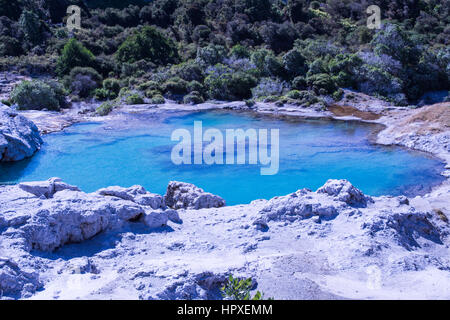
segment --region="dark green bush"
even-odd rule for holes
[[[150,80],[140,84],[140,85],[137,86],[137,88],[139,91],[156,90],[160,90],[160,88],[159,84],[155,81]]]
[[[171,78],[163,84],[163,88],[164,92],[165,92],[176,95],[182,95],[187,93],[188,91],[188,82],[178,77],[175,77]]]
[[[40,110],[44,109],[53,110],[59,110],[60,108],[65,106],[65,98],[64,91],[61,85],[55,81],[49,81],[33,80],[31,81],[23,81],[13,89],[11,96],[11,100],[18,105],[18,109],[25,110]]]
[[[134,94],[129,95],[125,100],[126,103],[131,105],[138,104],[143,104],[144,102],[143,98],[137,93],[132,93]]]
[[[203,103],[204,101],[204,100],[200,93],[196,91],[194,91],[188,94],[189,95],[184,96],[183,101],[186,104],[196,104]]]
[[[231,56],[233,56],[239,58],[250,58],[250,50],[246,47],[239,44],[233,46],[230,51]]]
[[[292,87],[293,89],[302,90],[306,89],[307,84],[306,81],[305,77],[301,76],[296,76],[292,81]]]
[[[61,54],[58,59],[57,64],[57,71],[60,75],[67,74],[75,67],[94,67],[95,58],[93,54],[80,43],[74,39],[70,39],[64,47]]]
[[[232,75],[230,82],[227,85],[229,91],[232,97],[239,100],[251,98],[252,94],[251,89],[257,85],[257,79],[251,75],[243,72],[237,72]]]
[[[109,114],[116,106],[116,103],[111,101],[108,101],[103,103],[96,109],[96,113],[101,116],[105,116]]]
[[[74,67],[70,72],[70,74],[63,79],[64,86],[68,89],[74,94],[82,98],[90,96],[93,92],[96,89],[101,86],[102,81],[102,77],[97,71],[92,68],[88,67]]]
[[[289,51],[283,56],[283,63],[284,67],[291,78],[305,75],[307,70],[306,60],[303,56],[298,50],[294,49],[293,49]]]
[[[102,88],[99,88],[94,91],[94,95],[96,99],[101,100],[105,100],[114,99],[118,96],[121,89],[120,81],[116,79],[112,78],[108,78],[103,81],[103,85]]]
[[[187,85],[187,88],[189,92],[195,91],[199,92],[203,94],[205,92],[205,88],[203,84],[197,81],[193,80],[194,81],[190,81]]]
[[[22,13],[19,19],[19,25],[25,36],[25,39],[29,42],[32,47],[42,42],[44,37],[42,31],[41,21],[40,21],[39,17],[35,12],[25,9]]]
[[[154,27],[148,26],[144,26],[140,31],[126,39],[120,46],[116,54],[116,57],[119,62],[125,62],[132,63],[141,60],[148,60],[154,63],[161,64],[165,64],[174,62],[178,59],[178,55],[176,47],[173,41]]]
[[[318,73],[320,74],[315,74],[307,77],[306,81],[307,81],[308,86],[310,86],[316,93],[323,94],[330,94],[336,91],[337,87],[335,83],[330,75],[325,73]]]
[[[221,292],[224,299],[237,300],[263,300],[263,296],[265,295],[258,291],[257,291],[255,295],[252,297],[250,292],[253,286],[253,282],[251,278],[242,279],[236,278],[230,275],[225,285],[221,288]]]
[[[156,104],[164,104],[165,102],[165,100],[163,96],[159,94],[154,95],[151,99],[151,103]]]
[[[0,56],[18,56],[22,54],[23,50],[19,41],[16,39],[12,37],[6,36],[0,36]]]

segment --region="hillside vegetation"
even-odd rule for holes
[[[398,105],[417,103],[423,94],[429,91],[450,90],[450,1],[426,0],[358,0],[354,1],[340,0],[312,1],[306,0],[214,0],[94,1],[68,0],[12,1],[0,0],[0,67],[4,70],[14,70],[33,75],[49,74],[59,79],[72,99],[96,98],[101,101],[133,96],[127,100],[137,103],[146,100],[162,103],[164,97],[188,103],[199,103],[208,99],[276,101],[307,105],[319,103],[325,96],[339,101],[343,88],[349,88],[382,98]],[[67,18],[66,9],[71,3],[82,7],[81,29],[69,33],[65,24]],[[367,7],[374,4],[381,8],[382,26],[379,30],[367,28]]]

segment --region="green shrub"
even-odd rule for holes
[[[86,97],[90,96],[93,91],[101,85],[102,81],[102,77],[97,71],[92,68],[88,67],[76,67],[71,70],[69,75],[64,77],[63,82],[65,87],[70,90],[70,92],[81,97]]]
[[[18,56],[22,54],[23,50],[20,43],[17,39],[7,36],[0,36],[0,56]]]
[[[188,91],[188,82],[178,77],[173,77],[164,83],[163,87],[164,91],[169,93],[172,94],[179,95],[186,94]]]
[[[196,62],[203,66],[210,66],[215,65],[222,62],[226,56],[226,51],[224,47],[220,45],[209,44],[208,46],[202,48],[198,48],[197,53]]]
[[[204,74],[203,69],[198,63],[193,60],[190,60],[174,66],[170,69],[170,73],[174,76],[180,77],[181,78],[187,81],[203,81],[204,79]]]
[[[184,97],[183,102],[186,104],[196,104],[203,103],[204,101],[204,100],[200,93],[196,91],[193,91]]]
[[[248,48],[239,44],[238,44],[234,46],[233,46],[230,51],[231,56],[233,56],[237,58],[249,58],[250,56],[250,52]]]
[[[221,292],[224,299],[231,300],[263,300],[264,294],[258,291],[256,293],[252,298],[250,292],[252,288],[252,278],[243,279],[235,278],[231,275],[230,275],[225,285],[221,288]]]
[[[107,100],[109,98],[109,94],[108,90],[107,90],[103,88],[98,88],[94,90],[94,98],[101,101]]]
[[[292,81],[292,88],[294,89],[301,90],[306,89],[307,85],[306,80],[303,76],[296,76]]]
[[[57,71],[60,75],[67,74],[75,67],[94,67],[95,58],[93,54],[80,43],[74,39],[70,39],[66,44],[63,49],[61,54],[58,59],[57,64]]]
[[[137,86],[137,90],[141,91],[154,90],[160,90],[160,88],[159,84],[155,81],[150,80],[140,84]]]
[[[119,80],[112,78],[108,78],[103,81],[103,87],[99,88],[94,91],[94,95],[96,99],[101,100],[114,99],[118,96],[121,89],[120,82]]]
[[[292,90],[290,91],[285,95],[289,98],[292,99],[300,99],[301,97],[301,92],[298,90]]]
[[[287,71],[287,72],[290,76],[291,77],[295,77],[306,74],[307,69],[306,64],[306,60],[298,50],[294,49],[292,49],[283,56],[283,63],[284,67]]]
[[[131,105],[138,104],[143,104],[144,102],[143,98],[137,93],[132,93],[134,94],[129,95],[125,100],[126,103]]]
[[[333,99],[337,101],[341,100],[344,94],[344,92],[340,87],[339,89],[335,91],[332,95]]]
[[[19,19],[19,25],[25,36],[25,38],[33,47],[43,41],[43,35],[41,26],[41,22],[38,15],[35,12],[25,9],[22,13]]]
[[[146,96],[144,97],[151,98],[157,95],[162,95],[160,91],[158,90],[148,90],[146,91],[145,91],[144,95]]]
[[[244,100],[244,101],[247,107],[252,108],[254,105],[255,107],[255,101],[252,99],[248,99]]]
[[[31,81],[23,81],[13,89],[11,96],[11,100],[18,105],[18,109],[25,110],[40,110],[44,109],[53,110],[58,110],[65,105],[65,93],[61,85],[55,81],[49,81],[33,80]]]
[[[251,98],[252,94],[251,89],[257,85],[257,79],[251,75],[247,73],[241,72],[235,72],[232,76],[230,81],[227,86],[230,93],[231,93],[232,97],[239,100]]]
[[[164,104],[165,102],[165,100],[163,96],[159,94],[155,95],[151,98],[151,103],[154,104]]]
[[[2,103],[5,105],[10,106],[12,105],[12,101],[8,99],[2,99],[1,102]]]
[[[279,101],[280,97],[280,96],[271,95],[271,96],[264,97],[260,97],[263,98],[263,101],[268,103],[275,102]]]
[[[325,94],[330,94],[337,90],[337,87],[331,76],[327,74],[323,73],[318,73],[320,74],[315,74],[311,76],[308,76],[306,80],[308,85],[312,87],[316,93]]]
[[[103,103],[96,109],[96,113],[101,116],[105,116],[109,114],[116,106],[116,104],[115,103],[111,101],[108,101]]]
[[[132,63],[141,60],[148,60],[157,64],[162,64],[173,63],[178,59],[178,55],[176,47],[173,41],[154,27],[150,26],[144,26],[139,32],[129,37],[121,44],[116,53],[116,59],[120,62],[125,62]]]
[[[188,83],[187,88],[189,92],[196,91],[201,92],[199,93],[204,93],[205,91],[204,85],[201,83],[197,81],[193,80]]]

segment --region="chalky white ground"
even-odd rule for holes
[[[103,189],[89,195],[57,179],[47,181],[0,187],[0,282],[3,298],[54,299],[197,299],[220,298],[219,289],[229,274],[255,279],[255,288],[276,299],[450,299],[450,246],[449,231],[450,185],[448,180],[425,196],[408,199],[404,197],[367,197],[346,181],[331,180],[316,192],[305,190],[270,200],[255,200],[252,204],[226,207],[221,199],[189,184],[171,183],[166,198],[149,192],[140,187]],[[379,119],[389,126],[378,135],[378,142],[398,144],[433,153],[449,163],[449,131],[421,134],[393,130],[397,120],[393,116]]]

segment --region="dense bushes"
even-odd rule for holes
[[[27,110],[31,109],[36,110],[48,109],[49,110],[59,110],[60,108],[65,106],[65,93],[61,85],[55,81],[49,81],[33,80],[31,81],[24,81],[15,87],[11,94],[11,100],[18,105],[18,109]]]
[[[103,103],[96,109],[96,113],[101,116],[105,116],[109,114],[116,106],[116,103],[114,102],[108,101]]]
[[[102,77],[97,71],[92,68],[88,67],[74,67],[70,72],[68,76],[64,77],[63,81],[66,88],[70,89],[70,92],[82,98],[84,98],[92,95],[93,91],[101,85],[102,81]]]
[[[175,45],[172,40],[153,27],[145,26],[140,31],[126,39],[124,43],[121,44],[117,52],[116,57],[119,62],[127,62],[132,63],[141,60],[149,60],[154,63],[161,64],[165,64],[177,61],[178,56]]]
[[[365,26],[367,1],[245,0],[180,0],[126,1],[88,2],[88,7],[77,1],[82,7],[82,31],[71,33],[55,23],[61,23],[69,1],[44,0],[40,1],[0,1],[0,61],[0,66],[5,69],[13,67],[25,73],[57,72],[68,90],[74,95],[82,98],[94,96],[101,100],[115,99],[121,92],[137,92],[150,100],[161,102],[166,98],[195,103],[208,99],[232,100],[249,98],[274,101],[313,101],[302,97],[308,92],[312,96],[325,95],[337,98],[343,93],[338,88],[352,88],[401,104],[414,103],[427,91],[448,89],[450,85],[450,55],[448,47],[450,36],[450,20],[449,7],[438,1],[413,0],[374,1],[381,7],[384,19],[380,30],[370,30]]]
[[[95,58],[93,54],[80,43],[74,39],[70,39],[66,44],[63,49],[58,59],[57,66],[57,72],[62,75],[67,74],[75,67],[92,67],[94,64]]]
[[[102,87],[95,90],[94,94],[96,99],[101,100],[114,99],[118,96],[121,89],[120,81],[116,79],[112,78],[108,78],[103,81],[103,83]]]

